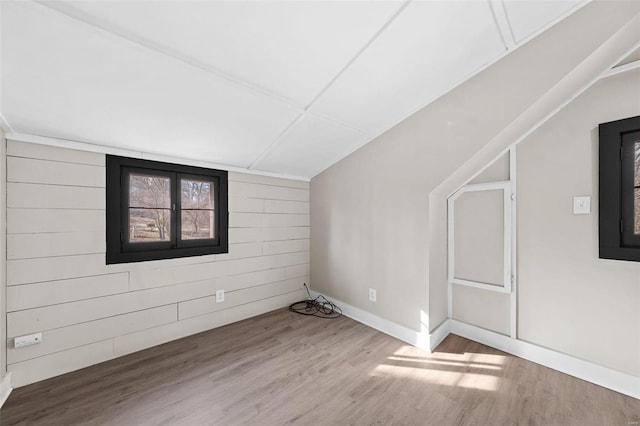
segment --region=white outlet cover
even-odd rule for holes
[[[219,303],[224,302],[225,298],[224,290],[217,290],[216,293],[216,303]]]
[[[377,297],[376,290],[370,288],[369,291],[369,300],[372,302],[376,302]]]
[[[37,344],[42,342],[42,333],[34,333],[36,334],[27,335],[23,336],[15,337],[14,342],[14,347],[17,348]]]
[[[591,197],[589,196],[581,196],[573,198],[573,215],[590,214],[591,212],[590,201]]]

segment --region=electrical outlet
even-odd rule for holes
[[[216,303],[219,303],[224,302],[225,298],[225,295],[224,290],[217,290],[216,293]]]
[[[42,333],[34,333],[36,334],[27,335],[23,336],[15,337],[14,342],[14,347],[17,348],[28,346],[40,343],[42,342]]]
[[[377,294],[375,289],[369,288],[369,301],[374,302],[376,302],[377,298]]]

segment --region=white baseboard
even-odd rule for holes
[[[635,398],[640,400],[640,377],[635,376],[546,348],[484,329],[454,320],[448,320],[451,333],[486,345],[575,377]]]
[[[341,308],[344,315],[368,326],[412,345],[431,352],[451,333],[486,345],[575,377],[635,398],[640,400],[640,377],[635,376],[527,342],[454,320],[446,320],[430,333],[417,331],[395,323],[335,299],[322,295]],[[312,297],[318,297],[320,293],[311,291]]]
[[[322,295],[342,309],[343,314],[352,319],[407,343],[430,352],[449,334],[448,323],[443,323],[431,334],[425,331],[417,331],[385,319],[330,297]],[[314,298],[322,294],[310,290],[311,294]]]
[[[445,320],[435,329],[431,332],[429,336],[430,346],[430,352],[433,352],[436,348],[450,333],[450,325],[448,320]]]
[[[2,407],[8,398],[13,389],[11,382],[11,372],[7,372],[0,381],[0,408]]]

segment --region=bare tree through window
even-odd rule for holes
[[[634,144],[634,232],[636,235],[640,235],[640,141],[636,141]]]
[[[106,155],[106,208],[107,224],[106,243],[107,247],[106,260],[107,264],[123,263],[206,255],[222,253],[228,253],[228,175],[226,171],[139,159]]]
[[[214,207],[214,185],[213,181],[209,181],[190,179],[181,179],[181,239],[185,240],[190,239],[210,239],[215,238],[214,231],[215,227],[214,224],[215,217]]]
[[[166,241],[170,240],[171,197],[170,192],[170,178],[161,176],[131,174],[129,182],[129,242]]]

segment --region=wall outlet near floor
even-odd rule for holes
[[[216,290],[216,303],[219,303],[224,302],[225,298],[225,295],[224,290]]]
[[[376,289],[369,288],[369,301],[374,302],[378,301],[377,300],[377,296]]]
[[[42,342],[42,333],[36,333],[34,334],[16,337],[14,339],[14,344],[15,348],[18,348],[32,345],[37,344]]]

